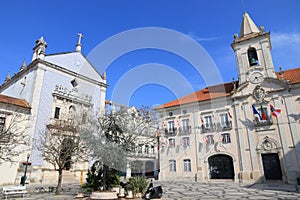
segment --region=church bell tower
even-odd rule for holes
[[[275,72],[272,59],[271,50],[272,48],[270,38],[270,33],[265,32],[263,25],[258,28],[249,15],[245,11],[243,18],[240,30],[240,34],[235,34],[233,43],[231,45],[235,53],[236,60],[238,69],[238,77],[240,85],[249,82],[253,84],[259,84],[264,81],[265,78],[276,78]]]

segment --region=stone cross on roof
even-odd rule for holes
[[[76,50],[77,52],[81,52],[81,45],[82,47],[81,43],[81,39],[84,38],[83,34],[81,33],[77,33],[78,37],[78,43],[76,45]]]

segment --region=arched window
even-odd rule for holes
[[[70,106],[69,109],[69,115],[71,119],[74,119],[76,110],[74,106]]]
[[[248,58],[250,66],[254,66],[258,65],[259,61],[258,63],[258,58],[256,49],[252,47],[250,49],[249,47],[247,54],[248,54]]]

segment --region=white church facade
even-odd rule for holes
[[[57,179],[57,175],[52,168],[46,165],[41,153],[37,149],[33,148],[34,141],[38,141],[47,126],[64,123],[75,118],[78,121],[84,121],[87,116],[92,114],[99,114],[105,107],[106,89],[108,86],[106,83],[106,76],[105,72],[101,75],[91,63],[86,58],[81,52],[81,34],[79,34],[79,39],[75,51],[52,54],[46,54],[47,44],[42,37],[36,41],[36,45],[33,49],[33,54],[32,61],[27,65],[23,63],[18,73],[11,77],[8,75],[5,81],[0,87],[0,94],[28,103],[30,110],[29,114],[31,118],[26,132],[32,140],[31,145],[23,153],[19,158],[19,162],[13,164],[9,167],[0,164],[0,171],[14,171],[10,175],[1,173],[0,184],[9,183],[18,183],[24,172],[21,162],[26,160],[26,155],[29,154],[31,165],[28,170],[27,180],[33,182],[39,182],[52,181]],[[80,176],[85,175],[88,167],[88,163],[77,165],[76,162],[68,169],[69,176],[79,180]]]
[[[157,109],[161,118],[161,129],[160,180],[190,180],[203,181],[226,180],[238,182],[262,182],[274,180],[292,184],[300,184],[300,72],[300,68],[276,72],[273,64],[271,50],[271,34],[265,31],[263,27],[258,28],[247,13],[245,13],[239,35],[235,34],[233,43],[231,45],[235,55],[238,69],[238,81],[231,82],[207,87],[194,93],[164,104]]]

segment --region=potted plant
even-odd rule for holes
[[[148,185],[147,179],[145,177],[137,176],[135,177],[130,178],[128,183],[126,187],[127,192],[128,191],[132,191],[134,197],[142,197],[146,190]]]

